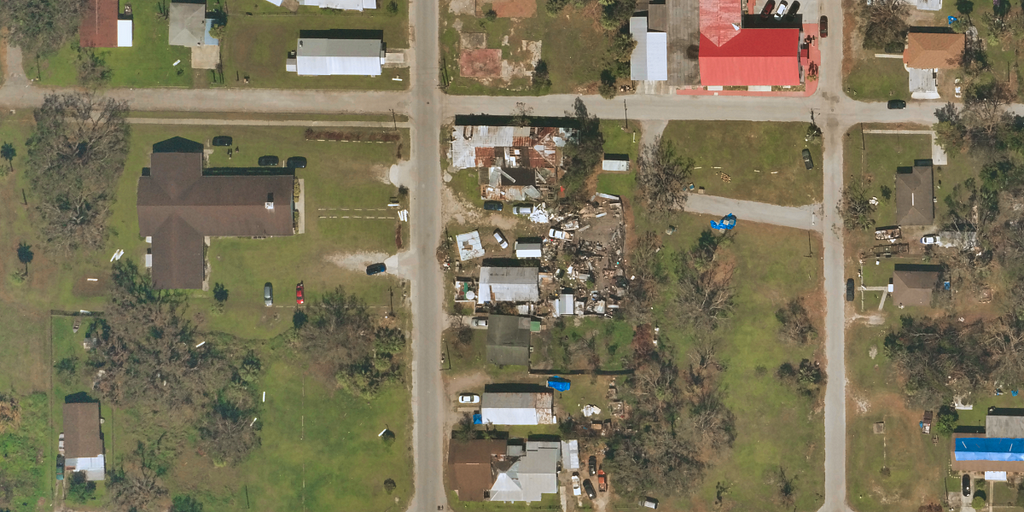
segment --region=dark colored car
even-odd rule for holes
[[[784,17],[785,21],[790,21],[794,19],[797,14],[798,14],[800,6],[800,1],[794,1],[789,8],[786,13]]]
[[[854,301],[854,296],[855,286],[854,279],[851,278],[846,281],[846,301]]]
[[[384,263],[373,264],[368,266],[366,270],[366,274],[370,276],[375,275],[386,272],[387,268]]]
[[[286,167],[296,169],[302,169],[306,168],[307,164],[307,159],[304,157],[289,157],[286,162]]]
[[[300,305],[304,304],[304,285],[302,281],[296,285],[296,304]]]
[[[586,479],[583,483],[583,487],[586,493],[590,499],[596,499],[597,493],[596,495],[595,489],[590,479]]]
[[[813,169],[814,167],[813,161],[809,149],[802,149],[802,158],[804,163],[807,170]]]
[[[261,156],[258,160],[258,166],[278,166],[280,162],[278,156],[269,155]]]
[[[485,210],[494,211],[503,211],[503,203],[499,201],[485,201],[483,206]]]
[[[588,465],[589,475],[593,476],[597,474],[597,460],[595,455],[589,456]]]
[[[62,455],[58,455],[56,459],[56,480],[60,481],[64,480],[65,462],[65,457]]]
[[[761,12],[761,19],[767,19],[771,15],[775,7],[775,0],[768,0],[768,1],[763,8]]]
[[[826,16],[821,16],[819,20],[819,34],[821,38],[828,38],[828,20]]]
[[[962,478],[962,493],[964,497],[969,497],[971,493],[970,494],[971,479],[970,475],[964,474]]]
[[[229,136],[217,136],[212,139],[212,146],[219,147],[229,147],[233,145],[233,139]]]
[[[887,101],[887,109],[903,109],[906,107],[906,103],[904,100],[895,99]]]
[[[266,282],[264,288],[264,298],[266,307],[273,307],[273,290],[271,282]]]

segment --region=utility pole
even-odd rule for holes
[[[394,109],[390,109],[393,116],[393,126],[395,131],[397,131],[397,124],[396,115]]]
[[[625,129],[628,130],[628,117],[626,105],[626,101],[627,100],[623,99],[624,113],[625,125]]]

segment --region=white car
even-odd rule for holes
[[[507,249],[509,245],[508,241],[500,230],[501,229],[495,229],[493,235],[499,244],[502,249]]]
[[[568,239],[568,234],[564,231],[553,228],[551,228],[548,234],[549,238],[564,240]]]
[[[935,245],[939,243],[939,235],[926,235],[921,238],[921,243],[924,245]]]
[[[785,14],[787,10],[788,6],[788,1],[783,0],[779,5],[774,16],[774,20],[781,20]]]
[[[572,483],[573,495],[576,496],[581,496],[582,494],[580,483],[580,478],[578,472],[574,472],[571,478]]]
[[[533,211],[533,205],[528,203],[513,206],[512,211],[513,215],[531,215]]]
[[[459,404],[476,404],[480,402],[480,396],[476,394],[470,393],[463,393],[459,395]]]
[[[478,329],[486,329],[488,325],[488,317],[476,317],[471,320],[471,327]]]

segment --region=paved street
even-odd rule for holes
[[[106,95],[130,101],[134,111],[297,113],[396,113],[409,115],[412,132],[411,163],[397,178],[412,190],[412,249],[402,256],[403,273],[410,279],[414,327],[412,363],[415,473],[416,490],[409,510],[418,512],[436,510],[447,503],[443,485],[445,399],[440,370],[443,279],[434,256],[441,230],[440,124],[456,114],[510,114],[520,101],[533,108],[536,115],[557,117],[572,107],[575,95],[532,97],[448,97],[438,90],[438,2],[430,0],[411,1],[411,84],[407,92],[367,92],[243,89],[190,90],[173,89],[107,90]],[[824,247],[823,262],[826,302],[825,349],[829,379],[825,399],[825,512],[846,511],[846,453],[844,328],[842,223],[835,209],[843,183],[843,135],[855,124],[908,122],[930,125],[941,103],[909,103],[907,110],[888,110],[884,103],[859,103],[843,95],[841,71],[843,28],[840,2],[822,2],[821,11],[830,18],[831,37],[820,41],[822,60],[819,91],[810,98],[779,98],[724,96],[625,96],[609,101],[593,95],[584,98],[589,111],[600,117],[643,121],[654,130],[643,135],[650,142],[668,120],[810,121],[812,113],[824,132],[824,204],[791,208],[696,195],[689,199],[688,210],[718,215],[733,213],[743,219],[823,232]],[[20,51],[8,50],[9,69],[0,93],[0,106],[8,110],[37,107],[51,90],[35,87],[22,75]],[[1015,106],[1012,110],[1024,114],[1024,106]]]

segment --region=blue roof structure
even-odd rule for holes
[[[954,452],[956,461],[991,461],[1020,462],[1024,461],[1024,439],[1004,438],[957,438]]]

